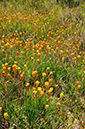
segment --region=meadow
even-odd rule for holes
[[[54,0],[46,1],[48,0],[40,1],[34,0],[34,2],[21,0],[6,1],[2,0],[0,3],[0,65],[0,129],[85,129],[85,105],[84,101],[85,97],[85,39],[85,2],[81,2],[78,6],[69,7],[67,4],[58,3]]]

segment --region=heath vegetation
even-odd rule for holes
[[[51,0],[2,0],[0,3],[0,65],[0,129],[74,129],[85,129],[85,120],[84,116],[85,106],[84,102],[85,86],[85,2],[76,0],[65,0],[61,1]]]

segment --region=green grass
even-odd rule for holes
[[[74,6],[70,8],[66,5],[61,6],[60,2],[57,6],[53,0],[49,2],[45,0],[44,3],[38,1],[37,5],[33,6],[31,2],[13,1],[5,1],[0,2],[0,30],[1,28],[0,37],[0,98],[0,128],[19,129],[48,129],[66,128],[64,129],[78,128],[84,129],[84,110],[85,106],[84,102],[85,84],[85,71],[84,73],[85,65],[85,45],[84,36],[85,10],[85,2],[81,2],[79,6],[76,7]],[[7,111],[8,116],[6,120],[4,114]],[[37,87],[36,83],[37,79],[39,81],[39,85]],[[27,83],[29,83],[29,88],[26,87]],[[43,77],[43,73],[46,73],[45,77]],[[63,93],[63,98],[61,98],[61,93]],[[49,107],[46,109],[46,105]],[[49,69],[47,72],[47,67]],[[39,86],[41,89],[40,91]]]

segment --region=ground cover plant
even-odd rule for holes
[[[85,34],[84,30],[85,24],[85,2],[80,2],[80,6],[70,8],[66,5],[61,6],[61,3],[56,4],[56,1],[50,0],[50,4],[48,1],[36,1],[33,3],[30,1],[21,1],[13,0],[5,1],[3,0],[0,4],[0,66],[0,129],[64,129],[85,129],[85,120],[84,115],[85,106],[84,102],[85,86]]]

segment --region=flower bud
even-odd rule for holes
[[[8,115],[7,113],[8,112],[4,113],[4,118],[7,119]]]
[[[0,107],[0,113],[2,111],[2,107]]]
[[[60,93],[60,97],[62,100],[63,96],[63,93]]]
[[[46,111],[49,107],[49,105],[45,105],[45,106]]]

